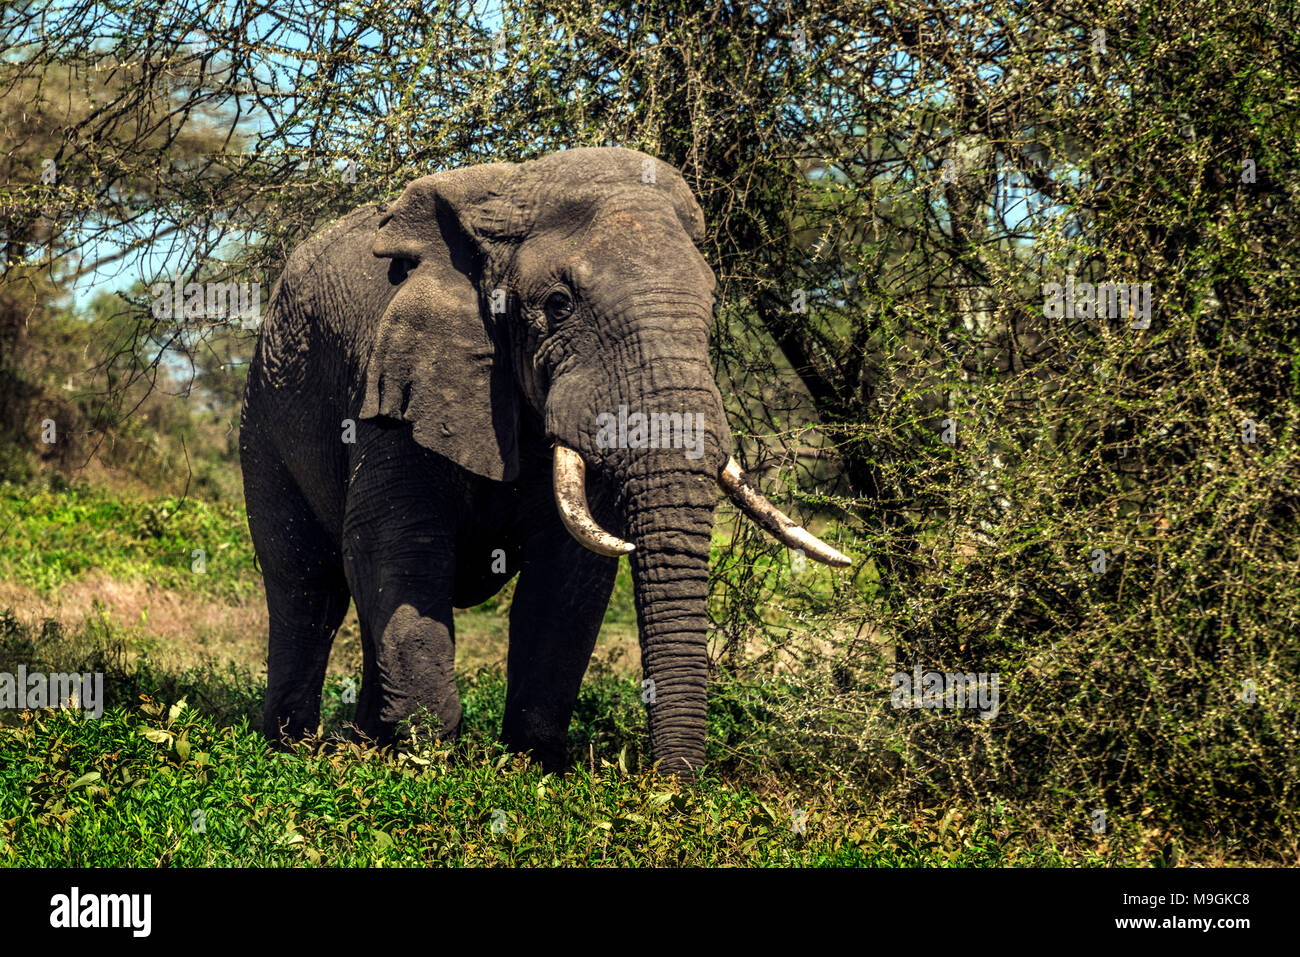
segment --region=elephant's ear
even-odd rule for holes
[[[706,229],[703,211],[681,173],[674,167],[660,160],[655,160],[659,170],[656,180],[665,185],[682,226],[694,244],[698,247],[706,238]]]
[[[425,176],[411,183],[380,220],[372,251],[377,256],[415,262],[378,323],[368,364],[361,417],[387,417],[411,423],[414,441],[477,474],[493,480],[511,480],[518,475],[519,395],[510,366],[504,328],[482,300],[475,282],[482,256],[472,222],[512,168],[505,164],[492,164]]]

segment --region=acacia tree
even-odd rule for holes
[[[235,97],[245,87],[237,56],[216,56],[200,29],[209,23],[200,5],[11,4],[0,15],[0,103],[0,139],[5,147],[0,169],[6,189],[0,199],[0,286],[4,292],[0,312],[0,387],[4,400],[0,432],[11,447],[28,445],[38,424],[49,416],[61,423],[61,440],[46,448],[65,467],[79,466],[123,416],[138,406],[158,378],[164,355],[192,351],[200,337],[189,330],[155,323],[141,294],[124,303],[120,315],[133,317],[87,355],[100,374],[82,384],[99,390],[96,402],[83,403],[38,381],[32,355],[42,349],[41,334],[68,304],[72,288],[94,291],[96,283],[118,283],[122,270],[137,263],[164,260],[175,275],[215,270],[220,251],[235,228],[232,218],[250,196],[229,157],[237,155],[243,141],[244,110]]]

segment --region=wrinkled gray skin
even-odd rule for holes
[[[444,739],[455,734],[462,714],[454,682],[453,608],[480,604],[519,574],[511,611],[503,741],[554,769],[563,765],[568,725],[615,577],[616,560],[587,551],[562,526],[551,488],[552,445],[558,439],[585,459],[591,512],[603,528],[637,546],[630,556],[645,677],[654,680],[654,702],[647,705],[653,757],[664,771],[689,774],[704,761],[708,553],[718,473],[732,448],[707,352],[715,278],[696,247],[703,234],[702,213],[677,170],[634,150],[572,149],[529,162],[464,168],[417,179],[388,209],[360,208],[295,250],[271,299],[247,382],[240,444],[249,523],[266,584],[270,629],[265,733],[278,741],[315,731],[329,649],[351,598],[358,608],[365,659],[356,724],[379,743],[393,742],[401,721],[425,708],[437,717]],[[703,456],[691,460],[679,449],[602,449],[597,446],[597,414],[632,411],[699,413],[707,424]],[[492,312],[494,289],[505,289],[504,313]],[[344,442],[345,419],[355,421],[355,443]]]

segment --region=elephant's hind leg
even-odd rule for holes
[[[319,524],[298,488],[280,463],[248,461],[254,457],[245,451],[245,490],[251,532],[265,584],[269,620],[268,682],[263,731],[273,741],[293,740],[316,732],[319,722],[322,689],[332,641],[348,609],[350,597],[338,550]]]
[[[270,626],[268,662],[268,688],[264,714],[264,733],[273,740],[293,740],[315,733],[319,724],[322,690],[333,638],[347,611],[350,598],[340,574],[336,582],[327,579],[276,581],[267,575],[266,586]]]

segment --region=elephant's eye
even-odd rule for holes
[[[548,295],[544,303],[544,310],[549,320],[553,322],[562,321],[572,313],[573,307],[573,301],[570,295],[562,290],[555,290]]]

